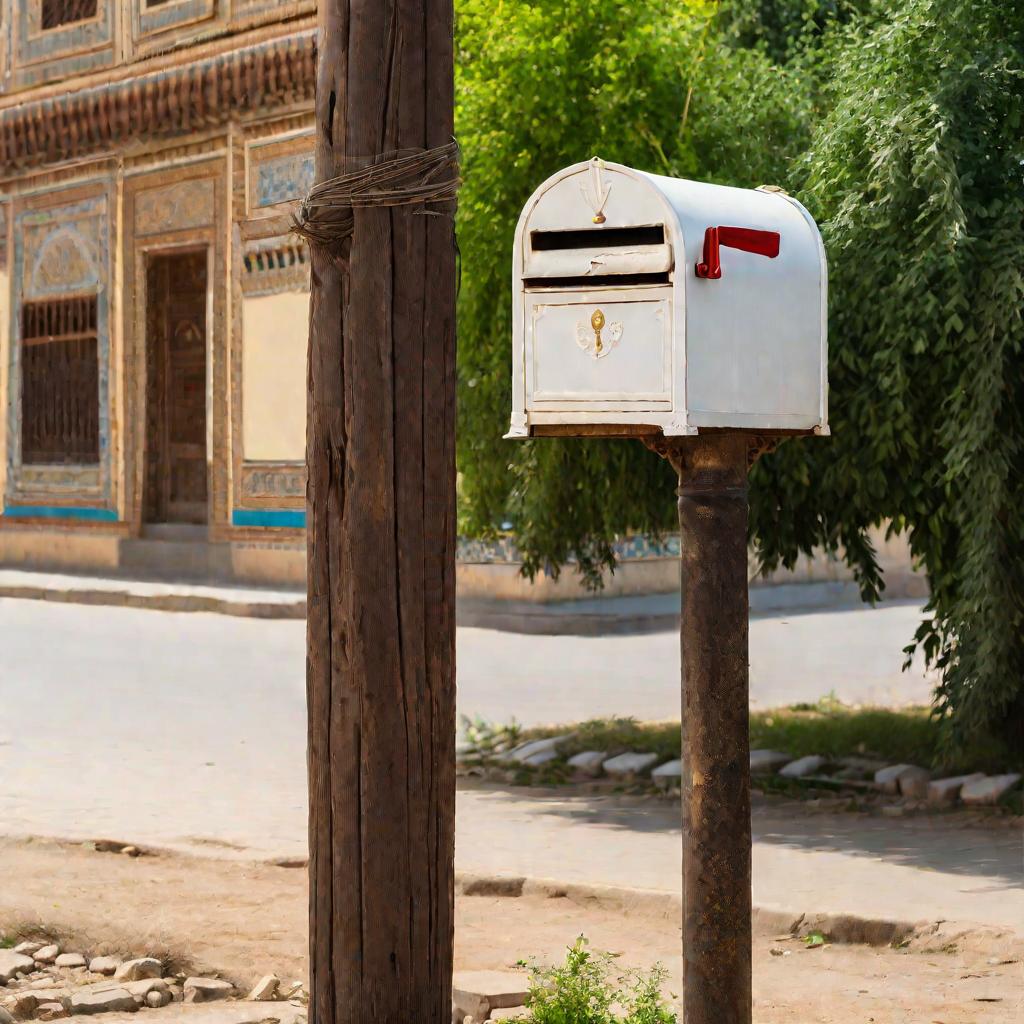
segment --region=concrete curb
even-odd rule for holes
[[[0,585],[0,597],[46,601],[55,603],[134,608],[179,612],[206,612],[241,617],[268,619],[304,619],[306,615],[306,600],[298,596],[294,601],[264,601],[189,593],[140,593],[125,589],[101,589],[79,588],[57,589],[39,586],[17,584],[13,585]]]
[[[863,917],[853,914],[797,912],[765,907],[753,907],[754,930],[799,937],[817,931],[833,943],[866,945],[878,947],[909,945],[940,948],[950,942],[971,942],[974,947],[1004,953],[1008,941],[1015,945],[1020,941],[1018,937],[988,926],[935,920],[914,922]],[[615,886],[558,882],[553,880],[456,872],[456,894],[467,896],[564,898],[576,903],[622,914],[678,920],[682,912],[681,896],[675,893]]]

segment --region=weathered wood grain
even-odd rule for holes
[[[453,915],[454,784],[454,559],[455,515],[454,424],[454,226],[450,216],[425,215],[414,208],[357,209],[347,260],[335,260],[325,249],[313,246],[307,444],[308,641],[311,1018],[317,1024],[440,1024],[450,1019]],[[453,133],[452,0],[326,0],[320,6],[321,46],[317,85],[316,179],[319,183],[352,168],[352,161],[395,149],[435,147],[449,141]]]

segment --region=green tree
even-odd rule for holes
[[[538,183],[563,166],[591,155],[668,174],[728,182],[790,184],[788,174],[808,139],[808,84],[804,75],[780,70],[764,54],[730,46],[716,20],[716,5],[705,0],[601,0],[460,0],[457,9],[457,128],[464,155],[465,184],[460,197],[459,238],[462,256],[459,359],[460,409],[459,455],[463,529],[481,536],[511,518],[529,572],[548,565],[556,569],[571,557],[592,581],[613,561],[611,539],[625,528],[656,532],[675,525],[672,473],[637,442],[540,441],[515,444],[501,440],[509,420],[510,265],[514,227],[521,208]]]
[[[906,0],[877,22],[854,30],[835,63],[834,106],[817,131],[806,164],[810,173],[802,196],[822,223],[831,274],[830,365],[832,440],[823,444],[787,444],[754,470],[752,527],[766,565],[791,564],[798,551],[842,546],[870,596],[882,585],[866,530],[887,520],[908,530],[913,552],[928,572],[932,613],[916,634],[929,661],[942,671],[936,706],[953,747],[986,735],[1024,743],[1024,329],[1020,315],[1024,291],[1024,7],[995,0]]]
[[[668,174],[746,185],[779,183],[801,198],[821,224],[830,260],[830,439],[789,442],[759,462],[752,473],[751,536],[767,569],[819,547],[842,554],[857,573],[866,599],[884,587],[867,531],[886,522],[905,530],[931,584],[932,603],[916,639],[941,674],[936,705],[950,749],[984,737],[1024,743],[1024,330],[1021,319],[1024,258],[1024,5],[996,0],[906,0],[884,4],[735,0],[718,10],[708,3],[459,0],[458,128],[467,161],[459,219],[464,272],[460,309],[460,458],[463,529],[483,535],[510,519],[529,572],[574,558],[591,582],[613,561],[611,541],[626,529],[656,532],[675,526],[672,473],[634,441],[502,443],[509,403],[510,259],[515,217],[536,184],[558,168],[593,154]]]

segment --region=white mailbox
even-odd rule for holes
[[[827,433],[826,260],[817,226],[802,205],[778,189],[746,190],[659,176],[595,159],[559,171],[536,190],[523,211],[516,230],[513,275],[513,408],[508,438],[547,434],[613,434],[658,427],[666,436],[691,435],[706,427],[773,432]]]

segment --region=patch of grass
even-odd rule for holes
[[[17,943],[16,938],[0,935],[0,949],[12,949]]]
[[[796,705],[790,708],[752,713],[750,719],[751,747],[782,750],[797,757],[814,754],[830,757],[861,756],[893,763],[909,763],[957,774],[973,771],[1000,772],[1014,769],[1024,763],[1024,755],[991,745],[968,748],[954,758],[943,748],[940,725],[927,707],[914,707],[896,710],[880,708],[850,708],[829,697],[814,705]]]
[[[629,751],[652,752],[667,760],[680,757],[681,747],[681,732],[679,723],[642,723],[630,718],[607,718],[591,720],[571,726],[537,728],[524,731],[523,740],[573,733],[572,738],[561,746],[561,752],[567,757],[588,750],[607,751],[611,756]]]
[[[847,707],[831,695],[814,704],[798,704],[788,708],[752,712],[750,718],[751,749],[777,749],[797,757],[814,754],[836,759],[848,756],[861,756],[891,763],[911,763],[955,774],[979,771],[994,773],[1024,769],[1024,751],[1015,752],[989,744],[967,749],[954,759],[942,747],[940,725],[925,706],[897,709]],[[653,752],[666,761],[681,756],[681,734],[679,722],[642,723],[630,718],[607,718],[588,721],[572,726],[523,729],[522,741],[571,732],[574,736],[561,747],[566,757],[587,750],[603,750],[612,755],[627,751]]]

